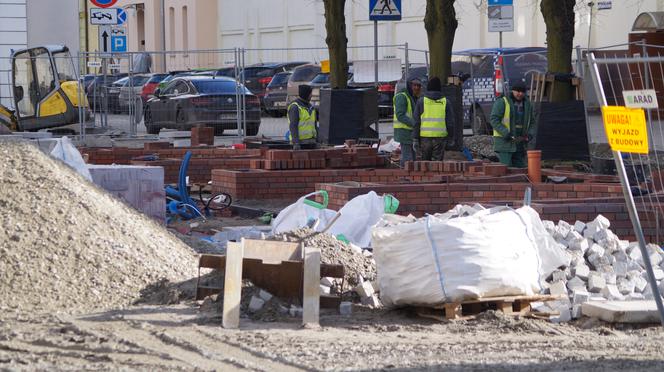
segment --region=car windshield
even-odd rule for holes
[[[322,74],[318,74],[311,82],[311,83],[316,84],[325,84],[329,83],[329,74],[325,73],[320,73]]]
[[[299,82],[308,82],[312,79],[320,72],[320,68],[310,66],[308,67],[295,69],[291,78],[292,81]]]
[[[127,77],[123,77],[125,78],[122,78],[113,82],[112,85],[117,86],[125,86],[129,80],[129,78]]]
[[[170,75],[164,74],[155,74],[146,82],[149,83],[158,83],[162,81],[167,77]]]
[[[236,94],[236,85],[234,81],[218,80],[211,79],[209,80],[193,80],[193,84],[200,94]]]
[[[76,80],[76,71],[74,66],[73,61],[69,52],[62,52],[58,53],[54,53],[52,58],[54,58],[59,80],[62,81],[67,81]]]
[[[130,81],[124,84],[127,86],[131,86],[135,87],[142,86],[148,81],[150,77],[148,76],[132,76]]]
[[[506,77],[510,80],[519,80],[524,79],[525,83],[529,86],[533,73],[544,73],[547,69],[547,62],[546,51],[541,52],[510,55],[504,55],[504,61],[506,73]]]
[[[279,73],[275,75],[274,76],[268,86],[269,87],[271,87],[281,85],[285,85],[287,82],[291,74],[289,73]]]
[[[248,67],[250,68],[245,68],[244,73],[245,79],[249,79],[257,77],[265,77],[270,76],[270,72],[271,70],[270,68],[260,67]]]

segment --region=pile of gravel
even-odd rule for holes
[[[482,158],[494,160],[497,160],[497,156],[493,149],[493,140],[492,136],[488,135],[476,135],[474,136],[464,137],[464,146],[468,148],[471,152],[474,158]]]
[[[27,142],[0,141],[0,210],[0,243],[0,311],[25,312],[79,312],[125,306],[145,295],[145,290],[163,281],[180,282],[196,276],[197,259],[191,249],[156,223],[82,178],[71,168],[41,152],[38,148]]]
[[[321,262],[327,264],[335,264],[344,266],[345,270],[345,290],[349,284],[352,288],[360,283],[359,277],[361,276],[365,281],[374,281],[376,278],[376,268],[375,261],[370,254],[364,254],[361,249],[349,245],[340,241],[332,235],[324,233],[310,236],[315,232],[308,228],[301,228],[293,231],[275,236],[274,239],[296,242],[306,237],[311,236],[305,239],[304,243],[306,247],[315,247],[321,249]]]

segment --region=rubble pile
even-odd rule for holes
[[[466,146],[476,158],[497,159],[497,155],[493,149],[493,140],[492,136],[488,135],[477,135],[473,136],[465,137],[463,139],[465,148]]]
[[[282,321],[291,318],[302,318],[302,307],[294,304],[291,304],[254,285],[249,280],[243,280],[240,305],[241,317],[258,321],[269,322]],[[223,293],[205,298],[200,307],[200,312],[209,317],[219,317],[223,312]]]
[[[298,242],[304,239],[304,243],[306,247],[318,247],[321,251],[321,259],[322,263],[329,264],[343,265],[345,270],[345,289],[349,288],[346,286],[355,287],[363,281],[374,281],[376,278],[376,265],[371,253],[349,244],[340,241],[335,237],[329,234],[323,233],[315,233],[314,230],[307,228],[301,228],[282,234],[277,235],[272,239],[294,242]]]
[[[551,295],[566,296],[563,300],[547,303],[538,310],[543,311],[551,310],[560,312],[559,322],[581,317],[581,306],[584,302],[596,300],[651,300],[655,297],[648,283],[643,257],[637,243],[631,243],[616,236],[610,229],[610,221],[600,214],[596,219],[588,223],[578,221],[573,225],[561,220],[556,224],[551,221],[543,221],[547,230],[557,242],[564,245],[571,260],[569,267],[562,267],[554,272],[545,285]],[[664,289],[664,252],[658,245],[648,244],[647,249],[660,290]]]
[[[191,249],[156,223],[82,178],[71,168],[41,152],[38,148],[26,142],[0,141],[0,155],[3,160],[0,164],[0,225],[0,311],[36,313],[66,311],[75,312],[106,309],[130,304],[146,294],[145,289],[163,281],[180,282],[196,276],[196,258]]]

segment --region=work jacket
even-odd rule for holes
[[[402,144],[412,144],[412,131],[414,122],[413,117],[413,109],[415,105],[415,101],[409,87],[401,91],[394,96],[393,101],[393,107],[394,111],[393,118],[394,140]]]
[[[517,128],[516,121],[516,113],[513,96],[511,94],[508,96],[500,96],[495,102],[492,109],[490,117],[490,124],[493,129],[494,151],[499,152],[510,152],[525,151],[527,143],[520,146],[514,139],[516,137],[527,136],[530,143],[535,138],[536,130],[536,122],[531,102],[524,96],[524,113],[523,128]]]
[[[454,138],[454,114],[451,102],[445,98],[441,92],[436,91],[426,92],[424,96],[419,98],[414,111],[413,139],[418,141],[422,138]],[[444,126],[444,130],[424,130],[433,128],[434,122],[435,126],[442,127]],[[445,136],[431,136],[430,134],[435,131]],[[425,111],[425,99],[427,99],[429,110]],[[438,112],[434,113],[436,106],[438,110],[443,108],[444,112]],[[443,121],[432,121],[442,117]],[[433,104],[433,101],[438,102]],[[423,132],[427,135],[422,135]],[[445,103],[443,104],[443,99]]]
[[[310,103],[298,98],[288,106],[288,119],[290,134],[289,139],[292,144],[299,143],[303,141],[311,142],[316,139],[317,135],[316,126],[316,111]]]

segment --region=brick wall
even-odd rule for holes
[[[382,194],[392,194],[400,201],[399,214],[412,214],[419,217],[427,213],[445,212],[456,205],[462,203],[502,204],[522,200],[527,186],[532,186],[532,201],[545,200],[622,197],[622,190],[620,185],[610,184],[542,184],[532,185],[525,183],[490,183],[482,184],[452,183],[450,184],[410,184],[388,185],[352,185],[318,184],[316,188],[328,191],[330,198],[330,208],[335,209],[341,208],[346,202],[357,196],[372,191]]]

